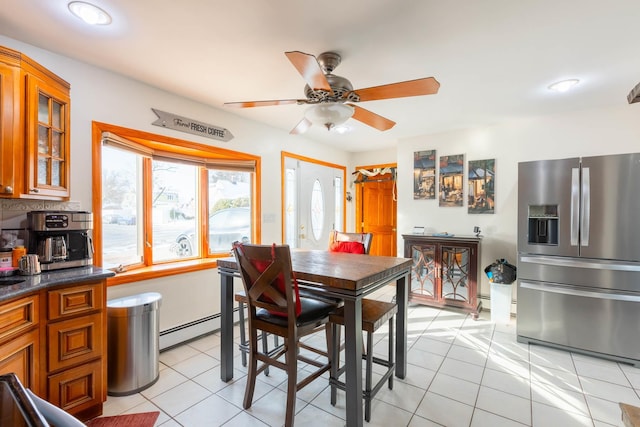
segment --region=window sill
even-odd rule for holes
[[[182,262],[156,265],[148,267],[138,268],[133,270],[116,273],[116,276],[107,279],[107,287],[114,286],[163,277],[204,270],[208,269],[217,268],[217,258],[191,260]]]

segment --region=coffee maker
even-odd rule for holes
[[[92,213],[83,211],[32,211],[27,214],[29,229],[29,238],[28,253],[37,254],[42,271],[90,265],[93,263],[93,244],[92,239],[93,217]]]

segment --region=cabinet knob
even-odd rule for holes
[[[33,193],[38,193],[39,191],[39,189],[37,188],[32,188],[31,191]]]
[[[11,186],[5,186],[3,190],[4,193],[9,194],[13,194],[13,187]]]

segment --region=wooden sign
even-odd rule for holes
[[[152,111],[157,115],[158,119],[151,124],[204,137],[224,141],[230,141],[233,137],[230,131],[226,129],[187,118],[152,108]]]

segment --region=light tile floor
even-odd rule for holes
[[[383,387],[373,402],[371,426],[452,426],[491,427],[524,426],[546,427],[590,426],[594,427],[623,426],[618,401],[640,406],[640,370],[627,365],[545,347],[516,343],[515,321],[505,325],[491,323],[489,313],[483,313],[478,321],[463,313],[412,304],[409,309],[408,346],[408,376],[403,380],[395,379],[393,390]],[[235,374],[232,383],[220,381],[220,337],[217,333],[160,353],[160,377],[157,383],[140,393],[124,397],[107,397],[103,416],[160,410],[157,426],[279,426],[283,425],[286,396],[286,377],[282,371],[272,368],[270,376],[259,375],[252,408],[243,411],[242,403],[246,381],[246,369],[242,367],[239,351],[234,362]],[[321,377],[297,394],[296,424],[306,426],[344,426],[344,393],[339,392],[337,406],[330,406],[328,382]],[[376,353],[386,357],[386,329],[376,331]],[[376,295],[388,301],[396,291],[391,286]]]

